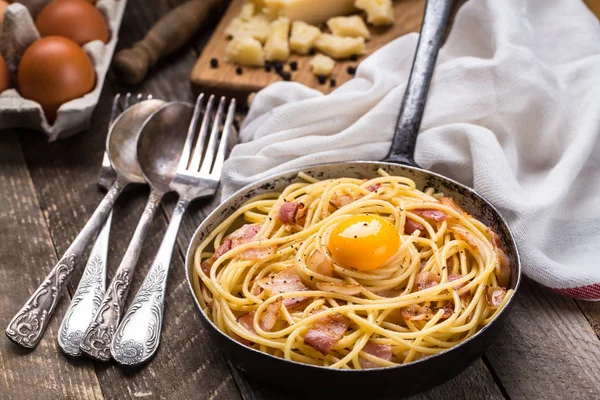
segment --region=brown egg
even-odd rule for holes
[[[70,39],[56,36],[50,36],[34,42],[25,52],[20,62],[18,70],[18,77],[19,91],[23,97],[37,102],[41,105],[50,123],[55,120],[57,110],[62,103],[81,97],[93,90],[95,83],[95,72],[89,58],[82,48]]]
[[[9,88],[10,86],[10,82],[8,69],[4,59],[3,58],[1,54],[0,57],[0,93]]]
[[[4,14],[6,10],[6,9],[9,5],[9,3],[3,0],[0,0],[0,26],[2,25],[3,21]]]
[[[100,40],[106,44],[109,39],[109,34],[107,25],[101,13],[91,4],[84,0],[54,0],[49,3],[39,14],[36,20],[36,26],[39,32],[42,37],[51,36],[61,36],[66,37],[74,41],[80,45],[87,43],[93,40]]]

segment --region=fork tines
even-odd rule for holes
[[[192,119],[189,127],[188,134],[178,169],[178,173],[186,172],[196,174],[204,178],[219,179],[224,161],[235,115],[236,102],[233,98],[229,103],[227,113],[223,122],[227,100],[224,96],[219,99],[219,103],[215,112],[213,112],[215,100],[215,96],[211,95],[203,106],[205,95],[201,93],[197,99]]]

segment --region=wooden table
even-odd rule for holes
[[[191,45],[167,60],[138,88],[124,87],[108,76],[90,131],[50,144],[40,135],[32,132],[8,130],[0,133],[0,327],[4,327],[67,248],[103,196],[96,183],[98,168],[101,162],[111,100],[115,93],[130,90],[142,91],[167,100],[193,100],[188,81],[188,75],[207,36],[208,27]],[[21,349],[4,337],[0,337],[0,399],[137,399],[141,398],[196,399],[271,399],[294,398],[293,394],[250,379],[231,365],[211,343],[202,329],[184,277],[183,257],[193,231],[215,203],[197,201],[186,216],[169,278],[162,343],[156,357],[145,367],[133,370],[84,360],[71,360],[62,355],[56,343],[58,327],[68,305],[69,296],[64,296],[40,344],[32,352]],[[600,399],[600,304],[574,301],[551,292],[525,278],[506,329],[484,357],[456,378],[439,387],[415,397],[421,399],[491,399],[516,398]],[[109,277],[114,273],[143,208],[148,191],[140,188],[125,193],[116,205],[110,246]],[[128,46],[140,39],[152,23],[182,0],[146,0],[129,3],[120,34],[120,46]],[[168,196],[146,240],[131,292],[135,293],[161,240],[176,199]],[[69,286],[69,295],[73,294],[80,275],[80,270]]]

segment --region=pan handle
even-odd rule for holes
[[[441,45],[452,8],[454,0],[427,0],[426,6],[419,39],[412,67],[392,142],[390,151],[385,161],[415,166],[414,155],[417,136],[424,111],[430,84],[439,50]]]

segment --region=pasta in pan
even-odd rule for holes
[[[510,298],[510,263],[496,234],[461,208],[456,202],[431,188],[420,192],[409,178],[389,175],[380,169],[380,176],[370,180],[344,178],[319,181],[302,173],[303,182],[290,184],[282,193],[270,193],[254,197],[218,226],[196,249],[194,263],[194,290],[204,311],[219,329],[244,344],[275,356],[298,362],[334,368],[361,369],[385,367],[408,363],[448,349],[469,338],[493,319]]]

